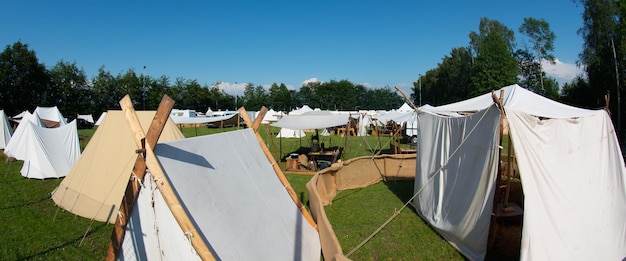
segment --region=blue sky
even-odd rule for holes
[[[216,82],[224,82],[221,86],[228,94],[241,94],[246,83],[268,86],[275,82],[286,84],[289,88],[297,89],[306,81],[313,79],[324,81],[345,79],[372,88],[399,86],[409,94],[413,81],[430,69],[436,68],[441,59],[454,48],[468,45],[470,31],[477,31],[481,16],[497,20],[516,32],[518,40],[522,37],[517,31],[526,16],[546,20],[556,35],[554,54],[558,60],[557,66],[545,67],[547,72],[562,82],[570,81],[580,69],[574,65],[582,48],[582,37],[576,33],[582,25],[582,8],[570,0],[538,1],[347,1],[219,1],[53,1],[9,0],[3,4],[3,13],[0,17],[0,43],[3,48],[18,41],[28,44],[43,64],[50,67],[61,60],[74,62],[85,71],[89,78],[95,77],[100,66],[115,75],[132,68],[139,74],[144,73],[153,77],[168,76],[173,82],[176,78],[195,79],[201,84],[211,85]]]

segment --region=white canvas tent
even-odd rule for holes
[[[264,154],[252,129],[246,129],[156,144],[155,153],[166,175],[167,179],[188,216],[192,219],[197,230],[191,235],[177,226],[171,212],[163,201],[160,190],[154,189],[154,182],[148,173],[144,179],[144,186],[141,190],[126,231],[122,249],[122,260],[153,259],[199,260],[189,242],[187,236],[200,237],[208,245],[217,260],[319,260],[321,248],[317,231],[305,219],[286,191],[274,172],[273,167]]]
[[[39,117],[42,113],[32,114],[28,113],[24,115],[13,136],[5,148],[4,152],[7,156],[24,161],[21,171],[23,177],[39,179],[64,177],[69,171],[80,155],[80,148],[77,130],[76,121],[73,121],[68,124],[64,124],[57,128],[49,128],[45,127],[44,120]]]
[[[303,114],[294,116],[290,115],[283,116],[281,119],[270,125],[278,127],[294,129],[321,129],[338,126],[344,125],[348,124],[349,114],[341,114],[325,111],[311,111]]]
[[[279,138],[301,138],[306,136],[306,133],[302,130],[297,130],[286,128],[281,128],[280,132],[278,133],[276,137]]]
[[[13,130],[4,111],[5,110],[0,110],[0,149],[5,149],[6,146],[10,140],[13,134]]]
[[[42,121],[45,126],[50,127],[57,127],[62,126],[67,124],[65,117],[61,113],[56,106],[50,107],[38,107],[34,110],[33,114],[38,116],[38,118]]]
[[[103,222],[114,223],[127,183],[132,174],[132,170],[137,154],[134,153],[135,145],[122,111],[108,111],[100,126],[96,130],[80,158],[59,186],[52,194],[53,201],[60,207],[79,216]],[[172,120],[168,120],[160,137],[160,141],[166,141],[185,138]],[[143,128],[147,130],[154,116],[155,111],[137,111],[137,115]]]
[[[97,121],[94,124],[95,126],[99,126],[102,122],[106,116],[107,112],[103,112],[99,117]]]
[[[413,108],[408,104],[405,102],[402,106],[397,109],[397,111],[402,112],[410,112],[414,111],[414,108]]]
[[[83,119],[87,121],[87,122],[94,123],[94,120],[92,114],[82,114],[84,115],[79,114],[77,117],[79,119]]]
[[[609,115],[603,110],[587,110],[564,105],[535,94],[516,85],[504,87],[503,103],[510,129],[510,133],[515,150],[525,196],[522,239],[520,257],[524,260],[534,259],[549,260],[620,260],[626,256],[626,186],[624,162]],[[457,246],[464,255],[473,260],[484,259],[488,240],[484,234],[485,224],[490,217],[483,212],[490,211],[493,199],[494,163],[494,153],[498,153],[498,146],[493,140],[498,115],[494,113],[493,101],[490,93],[468,100],[435,108],[436,113],[422,112],[418,114],[420,133],[419,138],[415,193],[423,190],[413,203],[419,213],[443,236]],[[461,128],[446,128],[443,123],[458,122],[470,123]],[[458,117],[458,112],[477,112],[469,117]],[[480,117],[479,122],[474,124],[476,117]],[[475,127],[470,133],[466,130]]]

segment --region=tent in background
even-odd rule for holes
[[[87,121],[87,122],[94,123],[94,120],[92,115],[91,114],[85,115],[80,115],[80,114],[76,117],[79,119],[83,119]]]
[[[286,128],[282,128],[276,137],[277,138],[298,138],[305,137],[306,135],[306,133],[302,130],[297,130]]]
[[[4,149],[10,140],[12,135],[13,135],[13,130],[4,111],[5,110],[0,110],[0,149]]]
[[[38,116],[42,123],[49,128],[59,127],[67,124],[65,117],[61,113],[56,106],[50,107],[38,107],[34,110],[33,114]]]
[[[17,127],[13,136],[5,148],[4,153],[8,156],[25,162],[20,172],[23,177],[39,179],[64,177],[72,167],[80,155],[80,147],[76,124],[75,120],[67,124],[63,120],[55,123],[51,119],[57,120],[60,118],[53,118],[37,109],[35,114],[26,113]],[[61,125],[60,127],[54,128],[49,128],[44,124]],[[39,115],[48,116],[48,120],[41,119]]]
[[[398,112],[410,112],[414,111],[414,108],[413,108],[408,104],[405,102],[402,106],[397,109]]]
[[[525,197],[521,251],[521,259],[562,260],[580,259],[621,260],[626,255],[626,184],[624,162],[610,117],[605,110],[588,110],[564,105],[533,93],[516,85],[503,87],[504,95],[503,102],[517,159]],[[493,142],[494,122],[499,120],[499,115],[494,113],[493,96],[489,93],[478,97],[420,112],[418,118],[420,132],[414,193],[424,190],[413,202],[417,212],[443,236],[454,244],[469,259],[481,259],[485,257],[487,242],[484,224],[491,218],[483,212],[491,209],[495,166],[494,157],[499,151],[498,144]],[[466,112],[476,112],[471,116],[459,116]],[[465,125],[456,121],[479,122]]]
[[[100,126],[96,130],[80,158],[59,186],[52,194],[53,201],[60,207],[79,216],[103,222],[114,223],[127,183],[132,174],[132,169],[136,159],[135,146],[132,135],[122,111],[108,111]],[[185,138],[172,120],[168,120],[159,141],[166,141]],[[152,121],[155,111],[136,111],[137,115],[142,126],[146,131]]]
[[[99,126],[102,122],[106,116],[107,112],[103,112],[98,119],[94,124],[94,126]]]

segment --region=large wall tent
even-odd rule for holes
[[[610,117],[606,111],[581,109],[562,104],[535,94],[516,85],[503,87],[502,105],[509,127],[525,197],[524,204],[522,239],[520,257],[524,260],[622,260],[626,255],[626,187],[624,162]],[[460,102],[423,110],[417,115],[420,129],[415,186],[415,192],[420,194],[412,201],[419,214],[467,257],[473,260],[485,259],[488,225],[493,202],[499,147],[497,142],[499,114],[491,93]]]
[[[8,118],[4,111],[5,110],[0,110],[0,149],[4,149],[10,140],[13,134],[13,129],[10,124],[8,120]]]
[[[58,178],[66,176],[69,171],[80,156],[80,145],[77,130],[76,121],[72,121],[68,125],[61,114],[56,107],[37,107],[34,114],[26,113],[23,117],[6,147],[4,153],[8,156],[24,162],[21,172],[22,176],[29,178],[41,179],[50,178]]]
[[[106,116],[95,132],[80,158],[52,195],[53,201],[60,207],[68,211],[83,217],[103,222],[114,223],[128,181],[131,176],[133,165],[137,156],[132,135],[122,111],[111,111],[106,112]],[[168,120],[160,137],[160,142],[185,138],[182,133],[171,120]],[[155,111],[138,111],[137,115],[142,127],[147,130],[155,114]]]

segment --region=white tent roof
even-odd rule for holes
[[[21,171],[23,177],[39,179],[65,177],[80,155],[80,146],[77,131],[76,120],[70,123],[57,128],[48,128],[42,125],[40,118],[35,114],[32,115],[28,113],[23,118],[18,126],[14,135],[5,148],[4,153],[19,160],[24,161]]]
[[[567,105],[557,102],[536,94],[516,84],[501,88],[504,90],[504,97],[503,102],[506,109],[514,108],[525,112],[532,115],[550,118],[566,118],[588,116],[598,112],[595,110],[588,110]],[[486,108],[493,104],[492,93],[488,93],[466,100],[446,105],[434,107],[430,109],[436,112],[441,112],[448,111],[452,112],[475,111],[481,110]],[[501,91],[497,90],[494,93],[499,97]]]
[[[263,124],[267,124],[275,122],[279,120],[284,115],[283,112],[278,112],[272,109],[271,109],[267,111],[262,121]]]
[[[91,123],[94,123],[94,120],[92,115],[91,114],[87,114],[81,115],[79,114],[77,117],[77,118],[86,120],[87,121]]]
[[[205,117],[188,117],[172,115],[169,117],[177,124],[192,124],[207,123],[218,122],[227,120],[232,119],[239,116],[239,115],[240,114],[236,113],[234,114],[230,114],[221,116]]]
[[[253,130],[246,129],[157,144],[155,152],[160,163],[183,208],[193,221],[197,229],[194,235],[204,239],[219,260],[320,260],[321,249],[318,232],[307,222],[282,185],[258,143]],[[141,191],[134,213],[130,221],[124,242],[124,259],[136,259],[145,255],[162,255],[156,259],[193,259],[193,251],[185,236],[185,230],[172,231],[180,226],[172,225],[171,212],[163,204],[158,191],[146,185]],[[139,207],[147,207],[148,211],[137,211]],[[153,208],[151,198],[155,199]],[[164,235],[160,232],[165,229]]]
[[[94,124],[95,126],[99,126],[102,122],[103,121],[107,114],[107,112],[103,112],[98,119]]]
[[[620,260],[626,255],[626,210],[626,181],[623,157],[609,115],[603,110],[589,110],[577,108],[555,102],[535,94],[516,85],[505,87],[504,106],[517,159],[525,197],[521,251],[521,259],[562,260],[580,259]],[[424,192],[415,202],[419,212],[445,237],[454,242],[467,257],[480,259],[486,250],[487,238],[479,235],[480,226],[471,227],[490,218],[479,215],[469,219],[461,219],[471,212],[465,208],[467,197],[489,199],[492,171],[470,171],[480,166],[492,166],[490,159],[476,160],[477,152],[482,151],[487,155],[499,150],[497,144],[489,149],[474,149],[465,153],[460,145],[455,147],[459,139],[465,144],[472,141],[461,137],[462,128],[451,128],[441,132],[428,134],[426,126],[433,126],[436,121],[466,120],[473,116],[453,118],[440,117],[430,113],[420,113],[418,117],[420,129],[420,140],[415,191],[421,190],[423,178],[439,175],[435,179],[431,194]],[[439,112],[445,111],[452,112],[477,111],[494,107],[490,93],[472,99],[434,108]],[[485,182],[469,193],[465,182],[459,182],[454,178],[459,172],[431,172],[442,168],[451,168],[456,166],[463,170],[462,174]],[[481,138],[491,137],[495,133],[486,131],[476,131],[472,134]],[[482,121],[491,122],[500,115],[484,114]],[[442,133],[447,133],[452,138],[436,142]],[[470,203],[477,212],[482,204]],[[439,161],[433,157],[450,157],[450,159]],[[480,147],[486,142],[478,142],[474,146]],[[444,162],[442,167],[436,162]]]
[[[302,107],[296,110],[293,110],[287,114],[294,116],[299,115],[301,115],[307,112],[313,111],[314,110],[307,105],[303,105]]]
[[[410,105],[405,102],[402,106],[397,109],[397,111],[402,112],[411,112],[415,110],[410,106]]]
[[[348,124],[349,114],[342,114],[334,113],[326,111],[311,111],[305,113],[301,115],[294,116],[288,115],[284,116],[278,121],[272,124],[272,126],[294,129],[321,129],[331,127],[339,126]]]
[[[380,123],[384,124],[388,121],[393,121],[397,123],[404,123],[412,119],[411,115],[412,116],[415,116],[415,112],[416,111],[413,110],[406,112],[395,111],[391,111],[384,114],[381,114],[371,117],[377,119]]]
[[[32,113],[37,115],[38,116],[40,120],[44,120],[54,122],[58,122],[60,126],[67,124],[67,123],[64,117],[55,105],[54,107],[36,107],[35,111]]]
[[[10,124],[9,123],[7,116],[4,111],[5,110],[0,110],[0,149],[4,149],[10,140],[12,135],[13,135],[13,130]]]

